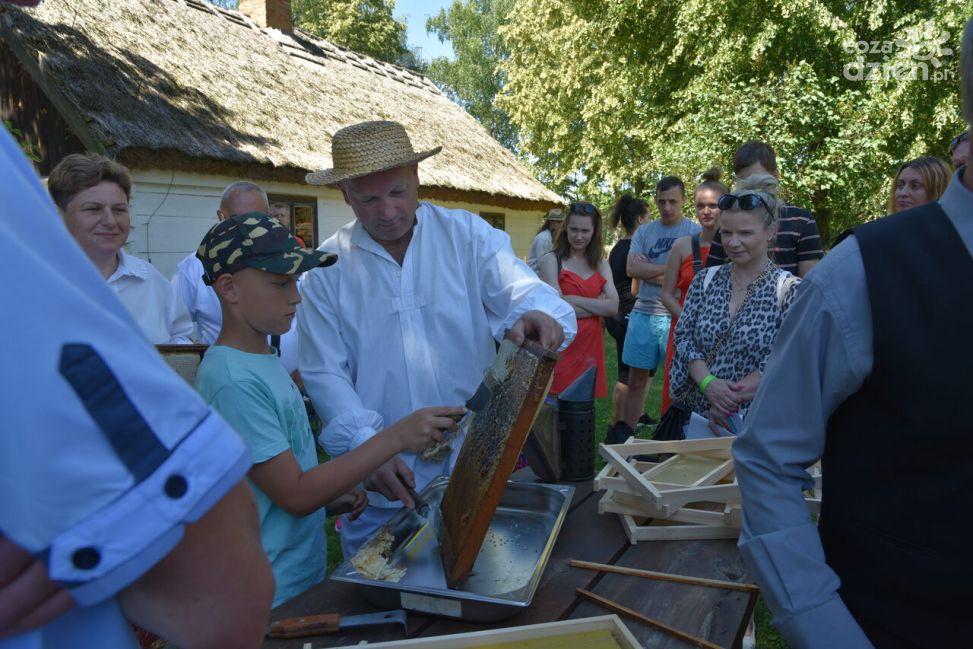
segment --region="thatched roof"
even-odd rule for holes
[[[3,36],[87,146],[104,151],[133,166],[189,169],[213,173],[246,171],[250,176],[299,181],[307,171],[330,167],[330,134],[344,126],[364,120],[391,119],[404,123],[418,150],[443,145],[443,152],[421,164],[423,185],[455,198],[505,204],[560,203],[559,197],[544,187],[472,117],[446,97],[425,77],[298,32],[291,34],[257,27],[248,17],[194,0],[48,0],[35,9],[0,9]]]

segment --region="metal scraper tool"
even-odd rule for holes
[[[473,396],[466,401],[467,412],[457,420],[456,432],[445,431],[444,439],[440,442],[420,453],[419,458],[425,461],[439,462],[446,458],[451,451],[451,443],[466,433],[476,414],[485,410],[489,404],[492,397],[492,391],[488,383],[489,372],[479,386]]]
[[[423,519],[422,523],[411,531],[403,533],[404,537],[400,542],[398,538],[394,539],[387,566],[393,569],[400,568],[406,560],[414,560],[425,546],[432,540],[438,545],[439,537],[439,516],[438,507],[432,507],[413,489],[409,487],[409,492],[415,504],[414,513]],[[406,517],[407,520],[413,517]]]

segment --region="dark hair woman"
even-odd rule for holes
[[[600,212],[592,203],[578,202],[569,206],[565,222],[555,238],[553,250],[540,259],[540,277],[557,290],[574,309],[578,320],[578,331],[572,343],[563,351],[555,369],[550,394],[559,394],[591,366],[596,366],[595,397],[607,396],[602,318],[615,314],[618,309],[618,297],[608,263],[603,256],[602,221]]]
[[[632,279],[626,272],[627,259],[630,249],[632,236],[637,227],[645,222],[648,216],[648,207],[645,202],[627,194],[620,197],[613,207],[610,218],[611,229],[622,228],[622,235],[610,251],[608,260],[619,301],[619,307],[616,313],[604,319],[606,329],[616,342],[616,352],[618,375],[612,394],[612,423],[623,420],[623,409],[627,392],[629,366],[623,362],[622,358],[627,326],[627,318],[635,304],[636,298],[632,291]],[[605,441],[611,443],[618,440],[612,439],[611,427]]]
[[[660,413],[664,414],[671,404],[669,392],[669,372],[674,354],[674,333],[689,286],[696,274],[705,267],[711,244],[719,228],[720,219],[719,198],[730,191],[720,180],[723,170],[716,165],[702,174],[703,181],[696,187],[694,194],[696,218],[702,228],[700,232],[679,239],[673,244],[668,257],[661,292],[661,301],[672,317],[666,354],[664,380]]]

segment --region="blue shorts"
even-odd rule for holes
[[[649,315],[633,311],[630,315],[625,341],[623,355],[623,361],[629,366],[642,369],[653,370],[663,363],[665,358],[671,319],[669,315]]]

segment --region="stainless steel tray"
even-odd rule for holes
[[[411,559],[403,564],[408,570],[398,583],[368,579],[360,575],[347,560],[330,575],[332,579],[363,585],[367,599],[381,608],[401,608],[439,616],[480,622],[497,621],[513,615],[529,605],[539,583],[575,490],[573,486],[535,483],[508,482],[469,579],[460,590],[449,589],[446,584],[438,543],[429,542]],[[449,479],[442,477],[431,483],[420,493],[431,507],[439,507]],[[413,511],[404,509],[395,514],[390,521],[393,527],[411,519],[417,528],[421,520]]]

